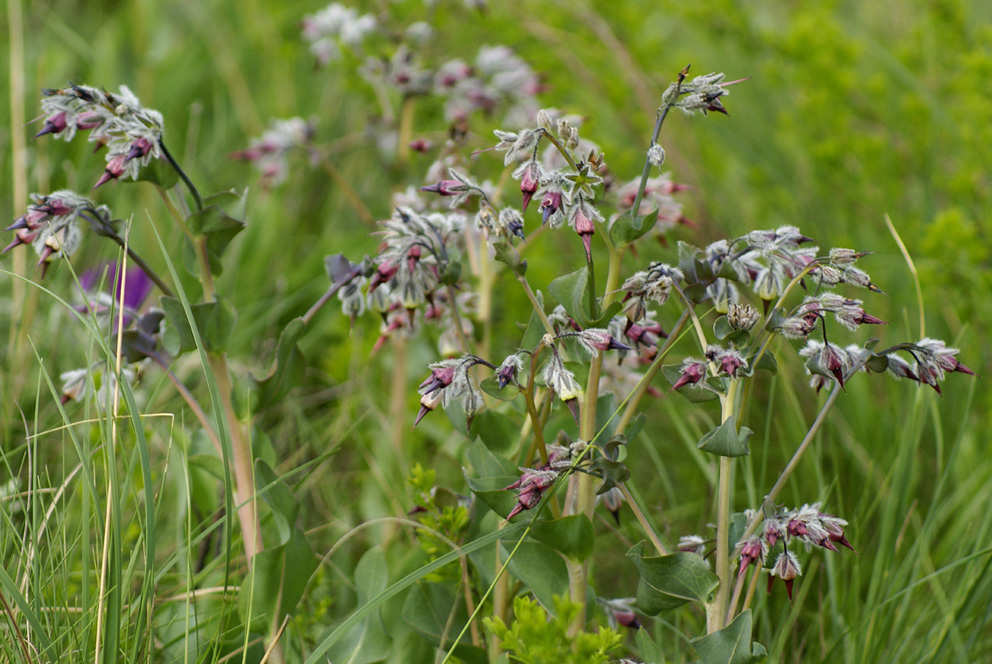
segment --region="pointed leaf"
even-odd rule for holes
[[[480,381],[480,388],[486,393],[498,400],[503,401],[511,401],[520,393],[520,389],[514,385],[509,383],[504,387],[500,389],[498,380],[495,376],[491,376]]]
[[[591,555],[595,539],[595,535],[592,523],[584,514],[578,514],[536,524],[531,532],[533,537],[578,562],[584,561]]]
[[[217,205],[209,205],[198,211],[192,213],[186,221],[190,231],[195,234],[206,236],[207,247],[209,254],[211,272],[216,276],[222,274],[222,264],[221,257],[233,238],[244,229],[245,225],[243,221],[233,218],[226,213]]]
[[[614,221],[609,230],[610,238],[616,246],[629,244],[642,237],[653,229],[658,219],[658,210],[656,206],[647,213],[640,215],[623,214]]]
[[[463,628],[468,618],[464,603],[460,601],[453,587],[449,584],[420,581],[412,587],[404,602],[402,613],[403,620],[435,645],[440,645],[443,639],[449,648],[452,640]],[[462,642],[456,647],[452,654],[465,661],[483,664],[488,661],[485,649]],[[449,620],[452,611],[456,611],[453,620]]]
[[[589,314],[585,308],[588,298],[586,292],[588,271],[585,267],[555,279],[549,284],[548,289],[552,295],[566,310],[569,315],[581,325],[584,320],[588,319]]]
[[[469,438],[479,437],[488,449],[496,453],[505,453],[515,446],[518,441],[520,427],[507,415],[488,409],[476,414],[469,431]]]
[[[569,584],[567,567],[561,555],[547,545],[538,542],[526,541],[521,544],[507,566],[510,572],[530,589],[541,604],[550,611],[554,611],[553,596],[567,596]],[[501,560],[506,560],[514,544],[503,542],[502,547]]]
[[[750,610],[746,610],[736,617],[730,625],[718,631],[691,641],[693,647],[700,656],[702,664],[751,664],[763,660],[767,654],[765,648],[759,643],[751,641],[752,627],[752,619]]]
[[[714,400],[719,398],[717,394],[711,390],[703,388],[700,380],[700,384],[684,386],[675,391],[692,403],[700,403]],[[676,365],[662,365],[662,373],[671,385],[675,385],[681,376],[681,364]],[[720,382],[713,378],[707,378],[707,384],[716,389],[722,390],[722,386]]]
[[[279,544],[285,543],[290,538],[300,506],[292,492],[286,484],[273,470],[267,462],[262,459],[255,459],[255,479],[258,490],[258,494],[271,508],[279,536]]]
[[[739,433],[736,428],[735,416],[731,416],[718,427],[704,435],[700,440],[697,447],[702,450],[719,456],[732,457],[746,456],[750,453],[746,443],[753,433],[752,429],[742,426]]]
[[[282,332],[277,346],[275,362],[268,375],[262,379],[255,379],[258,391],[257,403],[253,410],[256,412],[283,398],[292,388],[299,384],[302,379],[306,366],[306,361],[296,342],[302,335],[305,330],[305,325],[302,318],[296,318],[290,322]]]
[[[139,170],[136,179],[138,181],[146,181],[151,183],[163,190],[167,190],[173,187],[178,181],[178,173],[165,158],[152,159],[148,164]]]
[[[303,532],[298,528],[293,528],[292,534],[286,543],[260,552],[254,557],[252,571],[245,580],[239,596],[239,604],[242,616],[258,631],[265,631],[273,624],[278,624],[286,614],[292,614],[312,574],[317,568],[318,562]]]
[[[642,541],[628,551],[627,556],[639,570],[641,576],[637,592],[637,602],[638,608],[651,615],[680,606],[690,601],[709,602],[719,583],[719,578],[709,570],[702,558],[697,554],[681,552],[665,556],[646,557],[642,554],[646,543]]]

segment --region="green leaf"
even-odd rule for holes
[[[302,530],[294,527],[288,540],[282,545],[261,551],[254,557],[252,570],[244,581],[239,597],[239,605],[242,617],[257,631],[267,631],[272,625],[277,625],[286,614],[292,614],[311,576],[318,566],[318,562]]]
[[[306,366],[305,358],[296,343],[305,331],[305,325],[302,318],[296,318],[290,322],[282,332],[277,346],[275,362],[268,375],[262,379],[255,379],[258,392],[257,401],[252,410],[258,412],[284,397],[290,390],[301,382]]]
[[[747,444],[748,439],[752,436],[753,432],[749,427],[741,427],[739,433],[736,428],[735,416],[731,416],[721,424],[721,425],[704,435],[700,440],[697,447],[702,450],[719,456],[732,457],[746,456],[750,453]]]
[[[565,309],[568,314],[582,326],[587,327],[582,323],[589,318],[589,313],[586,308],[588,300],[587,291],[588,270],[584,267],[576,271],[554,279],[549,285],[548,289],[552,295]]]
[[[669,610],[683,605],[690,601],[709,602],[719,584],[719,578],[709,570],[703,558],[696,554],[681,552],[664,556],[646,557],[642,554],[646,542],[642,541],[628,551],[627,556],[639,570],[641,576],[637,591],[637,607],[649,615],[655,615],[664,610]]]
[[[505,453],[514,447],[519,436],[519,427],[511,418],[506,415],[487,409],[476,415],[469,430],[469,438],[479,437],[488,449],[496,453]]]
[[[666,661],[664,653],[660,647],[653,641],[647,629],[637,629],[635,639],[638,649],[639,656],[643,661],[660,663]]]
[[[223,270],[221,256],[235,236],[245,228],[244,221],[229,216],[219,205],[209,205],[198,211],[192,213],[186,220],[189,229],[194,235],[205,235],[211,273],[215,276],[220,275]]]
[[[230,335],[236,321],[236,313],[222,298],[215,301],[190,305],[193,320],[207,350],[213,352],[223,352],[226,348]],[[181,301],[177,298],[162,296],[160,302],[166,318],[178,336],[180,353],[196,349],[195,338]]]
[[[647,419],[645,413],[640,412],[632,418],[629,423],[624,434],[627,440],[634,440],[644,427]]]
[[[139,170],[136,180],[150,182],[163,190],[167,190],[173,187],[178,181],[179,177],[178,173],[172,165],[164,158],[152,159],[148,164]]]
[[[486,393],[498,400],[503,401],[511,401],[520,393],[520,389],[511,383],[508,383],[502,390],[499,386],[499,382],[495,376],[491,376],[480,381],[480,388]]]
[[[748,360],[751,367],[751,374],[755,371],[762,370],[767,371],[773,375],[777,375],[777,362],[774,355],[771,351],[766,350],[755,365],[751,359]]]
[[[768,653],[760,643],[751,641],[752,625],[752,619],[750,610],[745,610],[728,626],[716,632],[692,640],[691,644],[700,656],[702,664],[751,664],[763,660]]]
[[[523,541],[517,549],[508,566],[509,571],[533,592],[538,601],[549,611],[554,611],[554,595],[567,596],[569,584],[567,567],[561,555],[549,546],[538,542]],[[515,545],[505,542],[501,546],[501,560],[506,560],[510,551]]]
[[[380,547],[376,546],[368,550],[359,561],[355,568],[354,577],[357,596],[357,602],[359,606],[366,604],[369,600],[384,591],[388,584],[388,570],[385,555]]]
[[[658,209],[656,207],[645,214],[633,216],[626,214],[621,215],[610,227],[609,232],[610,237],[614,244],[618,246],[632,243],[652,230],[658,219]]]
[[[268,463],[261,459],[255,459],[255,478],[259,496],[270,506],[277,529],[280,544],[287,542],[291,535],[300,506],[292,492],[286,484],[273,470]]]
[[[876,373],[882,373],[886,371],[888,367],[889,361],[887,355],[877,355],[872,353],[869,357],[864,366],[870,371]]]
[[[775,331],[782,327],[787,317],[784,309],[779,308],[772,311],[770,315],[768,315],[764,327],[765,330],[770,332]]]
[[[735,331],[731,325],[727,316],[726,315],[722,315],[715,320],[713,328],[715,337],[719,340],[723,340],[733,332]]]
[[[393,597],[426,576],[464,556],[470,555],[500,539],[510,539],[525,529],[524,524],[512,524],[500,530],[486,534],[431,562],[411,572],[391,585],[367,603],[354,611],[341,623],[325,636],[321,636],[317,645],[305,660],[303,664],[321,664],[326,661],[343,661],[339,658],[327,658],[326,654],[368,616]],[[484,451],[484,446],[477,443]]]
[[[495,253],[495,259],[505,264],[513,270],[518,275],[523,276],[527,270],[527,262],[521,259],[519,252],[513,245],[507,242],[497,242],[492,245]]]
[[[464,603],[460,601],[453,586],[446,583],[433,583],[422,581],[412,587],[404,602],[402,613],[403,620],[436,646],[444,642],[448,648],[456,635],[462,630],[468,618]],[[482,648],[461,642],[454,650],[453,655],[468,662],[477,662],[481,664],[488,662],[487,652]],[[448,619],[455,610],[453,621]]]
[[[363,664],[383,660],[390,652],[390,639],[383,627],[379,612],[375,611],[372,615],[367,616],[360,624],[354,627],[347,640],[340,642],[329,657],[330,661]],[[383,592],[388,585],[388,571],[384,554],[380,547],[374,547],[364,554],[355,569],[354,577],[359,607],[367,605],[370,600]]]
[[[588,467],[588,472],[602,479],[603,483],[598,493],[604,493],[618,484],[626,481],[630,476],[630,472],[625,464],[600,456],[595,459]]]
[[[475,476],[480,478],[493,477],[505,477],[510,476],[517,478],[520,474],[518,467],[510,460],[494,454],[480,441],[476,441],[469,446],[466,456]]]
[[[578,562],[584,561],[591,555],[595,539],[595,535],[592,523],[584,514],[577,514],[535,524],[530,534],[537,540],[550,546],[559,552]]]
[[[439,282],[448,286],[454,286],[458,281],[462,272],[462,264],[457,261],[452,261],[442,265],[439,275]],[[524,262],[524,270],[526,267],[526,262]]]

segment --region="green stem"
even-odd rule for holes
[[[130,246],[109,224],[105,224],[101,221],[97,221],[100,227],[99,233],[111,239],[121,248],[125,251],[127,255],[152,281],[159,289],[163,294],[169,297],[174,297],[173,293],[160,277]]]
[[[516,274],[518,280],[522,285],[527,296],[531,303],[534,310],[537,314],[548,334],[554,335],[555,331],[537,299],[525,276]]]
[[[765,498],[764,504],[773,504],[778,495],[792,474],[822,425],[828,412],[833,406],[842,391],[835,382],[830,394],[807,433],[785,468]],[[762,510],[757,510],[755,519],[747,527],[742,539],[749,537],[755,533],[763,517]],[[855,367],[852,372],[856,371],[861,367]]]
[[[660,555],[668,555],[667,549],[662,543],[659,537],[649,522],[625,484],[619,484],[618,486],[629,506],[643,529]]]
[[[714,603],[707,607],[707,634],[722,629],[729,599],[731,579],[729,529],[732,459],[721,455],[719,471],[716,564],[716,573],[719,578],[719,585]],[[727,422],[734,414],[734,408],[739,381],[731,378],[726,395],[721,398],[722,411],[721,423]]]
[[[689,67],[687,66],[678,74],[676,85],[676,90],[671,102],[659,108],[654,129],[652,135],[649,150],[656,144],[663,124],[670,110],[681,94],[681,86],[687,75]],[[650,173],[652,164],[651,163],[650,157],[646,157],[638,190],[632,207],[630,211],[631,217],[635,217],[639,213],[640,205]]]

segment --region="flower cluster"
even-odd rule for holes
[[[39,258],[38,265],[42,267],[42,276],[51,262],[75,252],[81,244],[82,232],[79,222],[80,217],[92,220],[109,216],[109,211],[104,207],[96,208],[90,200],[70,190],[60,190],[48,195],[32,194],[33,204],[28,206],[27,212],[5,229],[16,233],[13,241],[5,247],[4,252],[24,244],[31,244]]]
[[[355,50],[360,48],[365,38],[377,29],[377,20],[370,14],[359,15],[356,9],[337,3],[332,3],[321,11],[305,17],[302,22],[302,34],[305,40],[310,43],[310,51],[318,60],[322,66],[341,57],[341,45]]]
[[[559,445],[550,445],[548,449],[548,462],[536,469],[530,468],[519,468],[522,472],[522,477],[503,490],[518,490],[518,502],[507,516],[507,521],[523,511],[533,509],[540,501],[542,496],[546,490],[553,486],[559,477],[568,471],[571,466],[572,453],[569,449]]]
[[[107,146],[106,168],[94,188],[125,176],[136,180],[141,168],[164,155],[162,140],[164,121],[159,111],[144,108],[136,96],[125,86],[116,94],[88,86],[72,85],[65,88],[43,90],[42,107],[46,115],[45,124],[37,136],[52,134],[71,141],[77,130],[90,130],[89,140],[97,143],[98,147]]]
[[[314,134],[314,129],[311,123],[299,117],[271,121],[269,129],[260,137],[253,140],[247,149],[234,152],[231,156],[236,159],[251,162],[261,173],[264,184],[276,184],[285,180],[288,172],[287,156],[294,148],[306,148],[311,144]]]
[[[845,535],[846,520],[821,512],[819,502],[796,509],[780,511],[767,518],[761,532],[747,537],[738,542],[736,548],[740,561],[737,575],[739,580],[750,565],[763,566],[770,551],[780,542],[784,548],[769,571],[769,593],[775,576],[783,580],[791,600],[794,579],[802,575],[802,568],[794,552],[789,550],[789,544],[795,541],[802,543],[808,552],[815,547],[837,552],[837,544],[855,551]],[[755,514],[748,512],[749,518],[753,519]]]
[[[421,395],[421,407],[414,423],[414,427],[428,414],[439,406],[446,407],[456,400],[461,405],[470,426],[473,416],[484,407],[483,395],[474,377],[468,372],[473,366],[480,364],[496,369],[494,365],[474,355],[467,355],[456,359],[447,359],[430,365],[431,373],[420,385],[418,390]]]

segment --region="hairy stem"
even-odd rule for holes
[[[730,560],[729,525],[732,461],[730,457],[721,456],[719,470],[716,563],[716,573],[720,580],[714,604],[707,608],[707,633],[711,633],[720,629],[724,626],[723,622],[726,615],[730,592]],[[727,422],[733,415],[739,381],[731,378],[726,395],[721,398],[722,411],[721,416],[721,423]]]

